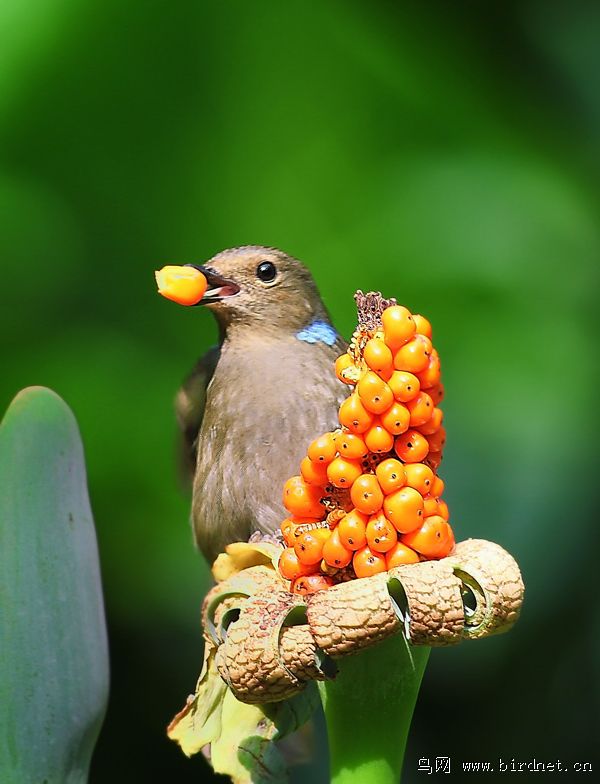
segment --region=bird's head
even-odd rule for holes
[[[311,274],[301,262],[277,249],[258,246],[244,246],[222,251],[202,265],[191,265],[203,273],[207,282],[207,289],[198,305],[204,305],[212,310],[221,328],[225,330],[233,326],[295,329],[301,329],[316,319],[329,319]]]

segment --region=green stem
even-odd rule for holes
[[[332,784],[399,784],[405,748],[418,692],[429,654],[429,647],[409,647],[403,635],[399,634],[370,649],[338,660],[339,672],[335,680],[320,683],[320,689],[328,730],[331,779]]]

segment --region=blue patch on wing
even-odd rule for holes
[[[313,343],[322,342],[329,346],[334,345],[338,336],[336,330],[329,324],[325,322],[316,320],[302,330],[296,333],[296,338],[304,342]]]

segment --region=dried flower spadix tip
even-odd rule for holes
[[[207,287],[207,281],[204,275],[197,268],[190,266],[184,266],[168,265],[155,272],[155,277],[159,293],[164,297],[182,305],[191,306],[197,304],[205,294]]]

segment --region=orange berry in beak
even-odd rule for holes
[[[159,294],[179,304],[189,306],[197,304],[205,294],[207,287],[207,281],[202,272],[191,266],[179,266],[169,265],[155,272],[155,277]]]

